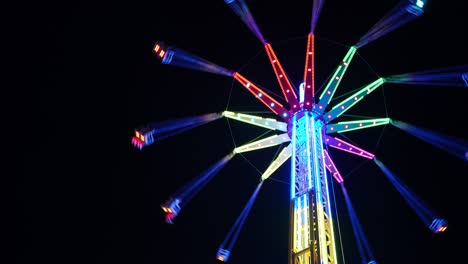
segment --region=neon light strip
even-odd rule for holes
[[[301,251],[310,246],[309,241],[310,224],[309,213],[309,203],[308,194],[306,193],[298,197],[294,201],[294,241],[293,250],[297,252]]]
[[[276,76],[286,100],[289,104],[291,109],[295,110],[298,109],[299,105],[295,91],[279,61],[270,44],[266,43],[264,46],[265,48],[271,64],[274,70]]]
[[[234,79],[235,79],[241,84],[259,100],[264,104],[272,111],[276,114],[282,116],[280,117],[286,118],[288,115],[288,111],[278,102],[271,97],[258,87],[244,77],[240,74],[236,72],[233,75]]]
[[[307,194],[304,194],[302,197],[302,208],[301,212],[303,216],[303,218],[302,216],[303,221],[301,224],[301,230],[303,233],[303,238],[301,243],[303,248],[307,248],[308,246],[308,241],[309,239],[307,235],[308,219],[308,211],[306,210],[307,206]]]
[[[335,137],[331,137],[327,135],[326,136],[326,144],[332,147],[363,157],[368,159],[372,159],[376,156],[375,155],[362,149],[355,146],[340,139]]]
[[[310,190],[312,187],[312,175],[311,160],[311,156],[310,147],[311,149],[310,137],[307,137],[306,139],[307,151],[307,169],[308,189]],[[308,113],[306,113],[306,115],[302,118],[306,118],[306,135],[310,136],[310,127],[309,122],[310,122]],[[312,129],[313,132],[311,133],[314,133],[314,129]],[[313,119],[312,122],[314,122]]]
[[[320,177],[316,174],[316,191],[315,189],[317,200],[317,211],[318,225],[319,241],[320,255],[321,259],[321,263],[328,263],[327,250],[326,240],[326,236],[324,228],[325,223],[324,222],[324,213],[323,206],[322,190],[320,181]],[[317,160],[317,158],[314,159]]]
[[[303,102],[304,102],[303,108],[310,110],[312,106],[314,99],[315,90],[314,85],[315,87],[314,74],[314,33],[309,33],[308,37],[306,53],[306,60],[304,72],[304,98]]]
[[[296,226],[297,220],[297,206],[296,201],[294,201],[293,206],[294,206],[293,213],[293,226],[292,230],[293,234],[292,240],[292,251],[295,252],[297,247],[298,242],[297,241],[297,224]]]
[[[269,118],[265,118],[258,116],[249,115],[241,113],[237,113],[229,111],[224,111],[222,114],[224,117],[237,120],[243,122],[262,127],[274,130],[278,130],[284,132],[288,131],[287,130],[287,123],[283,122],[277,121],[274,119]]]
[[[325,165],[325,167],[329,170],[332,175],[337,181],[339,183],[343,182],[344,181],[341,175],[338,170],[333,161],[326,150],[323,150]]]
[[[294,225],[295,229],[295,242],[294,249],[297,251],[299,251],[301,245],[300,244],[301,239],[300,228],[300,211],[299,199],[295,199],[294,201],[295,209],[295,221]]]
[[[296,198],[296,201],[298,205],[298,208],[299,220],[297,224],[298,226],[298,232],[299,236],[298,241],[298,249],[299,251],[303,249],[304,249],[303,241],[304,237],[303,230],[303,224],[305,220],[304,218],[303,209],[303,199],[304,195],[300,195],[302,196]]]
[[[306,218],[305,227],[304,225],[305,235],[305,247],[309,247],[310,245],[310,216],[309,212],[310,202],[309,197],[308,195],[304,195],[305,203],[304,214]]]
[[[326,127],[326,132],[327,134],[334,133],[340,133],[367,128],[377,126],[388,124],[392,121],[391,120],[390,118],[381,118],[379,119],[371,119],[365,120],[351,121],[339,122],[336,124],[328,124]]]
[[[325,168],[323,172],[324,173],[323,177],[324,177],[327,202],[326,207],[327,205],[328,218],[330,233],[331,231],[330,238],[331,242],[330,249],[331,247],[330,253],[333,254],[334,262],[332,263],[338,263],[337,261],[336,246],[335,248],[334,237],[335,239],[333,224],[330,198],[328,185],[329,186],[327,178]],[[320,138],[320,146],[324,146],[323,145],[323,140],[321,136]],[[322,159],[322,165],[324,169],[325,167],[325,159]],[[322,152],[321,154],[323,158],[324,156],[324,152],[326,151],[322,148]],[[328,254],[328,249],[327,251],[327,256]]]
[[[262,180],[264,180],[271,176],[285,161],[291,157],[292,151],[292,147],[290,143],[287,147],[283,148],[279,155],[278,156],[269,166],[266,170],[261,177]]]
[[[297,119],[295,114],[292,118],[291,126],[292,126],[291,138],[292,140],[291,144],[292,146],[292,150],[291,169],[291,200],[294,199],[295,195],[295,191],[296,171],[296,146],[297,142],[296,135],[296,131]]]
[[[347,111],[358,102],[364,98],[364,97],[372,92],[382,84],[385,82],[384,78],[380,78],[375,81],[367,85],[346,99],[335,105],[330,111],[325,114],[324,115],[325,119],[327,123],[334,119],[342,114]]]
[[[321,181],[319,166],[318,156],[319,154],[317,148],[320,148],[322,145],[321,138],[320,134],[316,135],[315,126],[320,125],[319,121],[314,122],[314,128],[312,131],[311,136],[314,141],[313,143],[314,153],[314,166],[315,190],[317,212],[318,230],[319,240],[318,238],[320,253],[321,263],[328,263],[328,255],[327,251],[325,227],[324,214],[323,195]],[[310,140],[310,138],[307,139]]]
[[[252,151],[265,148],[270,147],[281,144],[281,143],[290,141],[290,139],[287,133],[283,133],[285,134],[275,135],[271,136],[251,143],[243,145],[234,149],[234,153],[240,153]]]
[[[357,50],[356,46],[351,46],[349,50],[343,59],[342,63],[339,65],[326,86],[319,98],[319,103],[315,106],[315,110],[319,113],[323,113],[325,109],[328,105],[333,96],[337,89],[347,69]]]
[[[312,145],[313,149],[314,163],[314,169],[313,174],[314,172],[314,176],[318,181],[320,180],[319,169],[319,165],[318,158],[317,158],[319,154],[316,148],[321,146],[321,144],[320,142],[316,142],[317,137],[321,137],[321,135],[316,135],[316,133],[315,126],[319,124],[317,120],[317,122],[315,122],[313,117],[311,117],[313,126],[310,135],[312,137],[307,139],[308,141],[313,140]]]

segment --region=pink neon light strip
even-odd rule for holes
[[[330,157],[326,150],[323,150],[325,162],[326,167],[337,181],[339,183],[343,182],[344,181],[341,175]]]
[[[331,137],[327,135],[325,137],[325,141],[327,145],[356,155],[361,156],[368,159],[372,159],[376,156],[375,155],[371,153],[357,147],[340,139],[335,137]]]

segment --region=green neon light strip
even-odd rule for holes
[[[329,103],[343,78],[346,71],[357,50],[356,46],[351,46],[349,50],[344,58],[342,62],[337,68],[333,75],[326,86],[319,98],[319,102],[316,106],[316,110],[321,113],[323,112]]]
[[[358,102],[364,98],[364,97],[372,92],[382,84],[385,82],[385,78],[380,78],[375,81],[367,85],[346,99],[335,105],[330,111],[323,115],[327,123],[331,121],[342,114],[348,110]]]
[[[262,180],[264,180],[271,176],[285,161],[291,157],[292,151],[292,146],[290,143],[287,147],[283,148],[283,149],[278,156],[269,166],[266,170],[261,177]]]
[[[377,119],[371,119],[363,120],[351,121],[339,122],[335,124],[328,124],[326,127],[326,132],[327,134],[334,133],[341,133],[356,130],[372,127],[377,126],[389,124],[392,120],[389,118],[381,118]]]
[[[271,136],[254,142],[243,145],[234,149],[234,153],[240,153],[252,151],[265,148],[270,147],[281,144],[281,143],[290,141],[290,139],[286,132],[285,134],[275,135]]]
[[[281,122],[274,119],[269,118],[265,118],[257,116],[250,115],[228,111],[225,111],[221,114],[225,117],[254,125],[274,130],[278,130],[284,132],[288,131],[287,130],[287,125],[285,122]]]

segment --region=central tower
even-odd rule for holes
[[[330,207],[330,201],[323,149],[323,141],[322,136],[324,124],[319,115],[311,111],[301,111],[295,113],[291,118],[289,129],[292,147],[291,172],[290,236],[290,257],[289,264],[320,264],[325,263],[336,264],[336,253],[332,219]]]

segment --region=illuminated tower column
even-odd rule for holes
[[[291,119],[290,130],[292,148],[291,179],[290,232],[290,264],[337,264],[335,244],[329,199],[328,183],[323,155],[323,143],[322,139],[323,121],[313,112],[303,111],[294,113]]]

